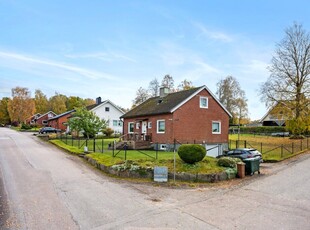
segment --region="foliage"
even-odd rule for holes
[[[107,137],[111,137],[111,136],[114,132],[114,130],[108,127],[107,128],[103,130],[103,132]]]
[[[187,90],[192,88],[194,87],[191,81],[190,81],[186,79],[184,79],[178,86],[177,92],[178,91]]]
[[[241,126],[240,129],[240,133],[251,133],[264,134],[276,132],[287,132],[286,127],[280,126],[265,126],[251,127],[247,127]],[[239,131],[237,126],[231,126],[229,129],[230,133]]]
[[[48,100],[46,96],[40,89],[36,89],[35,92],[35,96],[34,100],[35,104],[36,112],[37,113],[43,114],[49,111],[49,109]]]
[[[303,29],[302,25],[295,23],[293,25],[285,30],[285,38],[277,45],[270,69],[270,76],[267,80],[261,87],[260,91],[261,95],[261,100],[265,102],[267,106],[271,107],[281,103],[284,108],[283,111],[287,121],[293,119],[293,132],[301,132],[302,130],[295,129],[296,124],[302,122],[309,117],[310,93],[310,34]]]
[[[220,80],[217,84],[217,89],[216,93],[218,96],[219,100],[228,111],[232,114],[233,118],[233,123],[235,124],[239,124],[242,119],[246,117],[248,113],[248,109],[247,100],[245,96],[245,92],[241,89],[239,82],[232,76],[228,76],[224,79]]]
[[[32,129],[32,126],[28,124],[24,123],[22,123],[21,128],[23,130],[28,130]]]
[[[179,147],[178,152],[179,157],[185,162],[189,164],[193,164],[200,161],[204,158],[206,154],[206,150],[203,146],[196,144],[184,144]]]
[[[69,124],[70,130],[76,131],[78,132],[83,131],[86,136],[89,140],[89,138],[96,135],[97,133],[106,128],[107,124],[106,120],[101,120],[97,115],[96,117],[95,113],[84,108],[77,108],[76,111],[69,120]]]
[[[30,91],[26,88],[17,87],[12,89],[12,99],[9,100],[7,106],[8,106],[8,110],[11,121],[15,121],[19,123],[23,122],[28,118],[34,114],[35,110],[35,104],[33,100],[34,99],[31,99]]]
[[[66,104],[67,110],[72,110],[74,109],[83,107],[85,104],[84,100],[82,98],[75,96],[71,96],[67,99]]]
[[[66,104],[67,98],[65,95],[60,94],[56,92],[54,96],[49,99],[50,108],[54,113],[59,114],[66,112],[67,110]]]
[[[0,125],[3,125],[10,124],[11,121],[10,118],[8,110],[8,106],[9,98],[7,97],[5,97],[0,100]]]
[[[221,157],[218,161],[218,165],[224,167],[235,168],[237,163],[241,162],[243,161],[238,158],[226,157]]]

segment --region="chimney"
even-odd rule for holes
[[[96,103],[97,105],[101,104],[101,97],[97,97],[96,99]]]
[[[169,88],[167,87],[161,87],[160,90],[160,97],[162,98],[168,95],[169,93]]]

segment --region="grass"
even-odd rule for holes
[[[225,171],[225,168],[217,165],[217,159],[215,158],[206,156],[203,161],[197,163],[193,165],[184,163],[179,157],[177,153],[170,152],[158,151],[158,157],[159,158],[155,159],[156,155],[156,151],[146,151],[126,150],[126,159],[133,163],[145,168],[154,168],[154,166],[166,166],[170,172],[174,170],[174,155],[176,162],[175,166],[176,172],[183,172],[195,174],[197,173],[206,174],[216,173]],[[93,152],[87,155],[99,163],[108,166],[116,165],[117,164],[121,164],[125,162],[125,151],[123,150],[121,151],[117,150],[113,153],[116,155],[114,158],[112,150],[102,152]],[[71,146],[67,144],[60,140],[51,140],[50,142],[66,150],[71,153],[75,154],[79,154],[83,153],[83,150],[77,146]],[[105,142],[104,146],[108,147],[108,143],[115,139],[108,139],[103,141]],[[72,144],[71,139],[69,144]],[[143,154],[146,153],[147,155]]]
[[[289,139],[289,137],[278,137],[264,136],[249,134],[240,134],[239,147],[246,147],[255,148],[259,150],[262,154],[265,162],[275,162],[283,160],[291,157],[306,151],[310,146],[310,139],[296,140]],[[230,149],[237,147],[238,134],[229,135],[230,143]]]

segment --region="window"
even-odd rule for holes
[[[105,111],[108,112],[110,111],[110,108],[109,107],[105,107]]]
[[[151,129],[152,127],[152,122],[148,122],[148,128]]]
[[[133,122],[129,122],[128,125],[128,133],[133,133],[134,131],[134,123]]]
[[[118,126],[118,120],[113,120],[113,126]]]
[[[140,129],[140,123],[136,123],[136,129]]]
[[[200,108],[208,108],[208,98],[206,97],[200,97]]]
[[[216,121],[212,122],[212,133],[215,134],[220,134],[221,132],[221,123]]]
[[[43,125],[47,125],[48,124],[47,120],[43,120],[42,123]]]
[[[165,120],[158,120],[157,123],[157,133],[165,133]]]

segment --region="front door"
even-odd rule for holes
[[[146,134],[147,132],[147,121],[142,121],[142,129],[141,130],[142,134]]]

